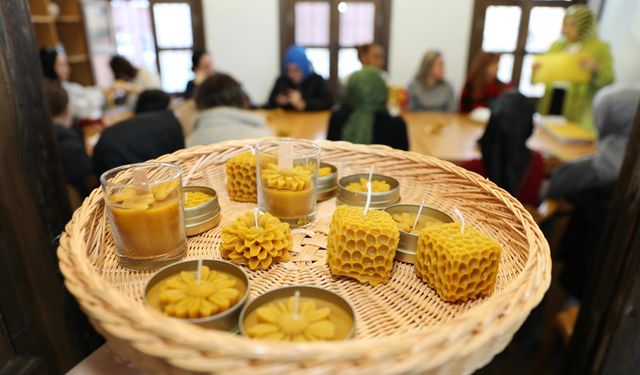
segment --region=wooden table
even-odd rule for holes
[[[484,131],[485,125],[471,120],[465,115],[445,113],[423,112],[408,113],[401,114],[407,123],[411,151],[434,156],[447,161],[458,162],[481,157],[476,143]],[[298,112],[270,111],[258,111],[265,114],[269,127],[273,129],[276,135],[315,140],[325,139],[330,115],[328,111],[302,113]],[[593,153],[596,149],[594,144],[572,144],[562,143],[556,140],[542,129],[536,128],[528,143],[529,147],[542,153],[548,161],[562,163]]]

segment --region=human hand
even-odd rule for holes
[[[534,62],[532,65],[532,72],[534,72],[534,74],[537,70],[541,68],[542,64],[539,62]]]
[[[306,104],[299,90],[291,90],[289,93],[289,101],[292,106],[296,109],[301,111],[305,109],[306,105]]]
[[[275,100],[277,105],[280,106],[286,106],[288,103],[289,105],[289,99],[288,95],[284,93],[281,93],[277,95]]]
[[[595,73],[599,70],[599,66],[596,60],[595,59],[586,57],[586,58],[581,59],[579,65],[584,69],[589,71],[593,73]]]

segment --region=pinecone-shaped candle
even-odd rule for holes
[[[247,151],[233,157],[228,160],[226,164],[226,171],[228,183],[228,192],[231,200],[243,202],[257,202],[256,169],[256,157],[251,152]]]
[[[336,210],[333,215],[327,242],[327,258],[331,273],[335,275],[347,276],[372,285],[389,282],[395,254],[399,240],[399,232],[395,222],[387,212],[378,210],[369,210],[366,215],[361,207],[341,205]]]
[[[498,243],[475,229],[467,225],[462,232],[459,222],[426,227],[420,232],[417,246],[415,266],[417,276],[434,289],[442,299],[448,302],[462,302],[475,298],[489,295],[495,288],[499,261],[501,250]]]
[[[265,270],[274,263],[289,261],[289,253],[293,245],[291,230],[287,223],[283,223],[277,218],[267,213],[258,215],[258,225],[256,226],[254,213],[249,211],[224,228],[222,232],[222,245],[220,249],[222,256],[237,264],[247,265],[252,270]]]

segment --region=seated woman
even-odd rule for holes
[[[272,135],[271,131],[267,129],[264,117],[246,110],[247,104],[246,97],[239,83],[231,77],[225,74],[219,73],[206,79],[198,88],[195,95],[195,105],[200,112],[195,119],[192,130],[186,140],[187,146],[204,145],[233,139],[256,138]]]
[[[45,94],[47,101],[47,105],[55,130],[62,163],[63,172],[67,183],[72,186],[81,198],[88,196],[92,189],[97,187],[97,180],[94,175],[91,160],[85,150],[84,140],[81,132],[77,129],[73,127],[73,119],[71,114],[69,98],[66,92],[58,82],[50,81],[45,81]]]
[[[562,37],[553,43],[548,52],[553,53],[562,53],[583,55],[579,64],[591,73],[591,78],[588,82],[578,83],[557,82],[547,84],[545,88],[545,94],[539,103],[539,111],[543,114],[563,114],[569,121],[579,123],[587,130],[594,131],[594,125],[592,119],[592,101],[597,91],[602,88],[614,82],[614,75],[612,57],[609,44],[599,39],[597,35],[597,20],[587,5],[580,4],[567,7],[562,30]],[[533,70],[541,68],[540,62],[533,65]]]
[[[329,109],[332,105],[332,96],[327,83],[321,76],[313,72],[312,64],[307,57],[304,48],[297,46],[291,46],[287,51],[284,58],[283,71],[282,75],[277,79],[270,95],[267,106],[269,108],[283,108],[288,110],[305,111],[313,111]]]
[[[161,90],[145,90],[139,95],[134,111],[135,114],[138,114],[146,112],[160,111],[164,111],[170,108],[172,100],[170,95]]]
[[[533,120],[534,110],[533,106],[526,97],[515,90],[511,90],[498,97],[492,107],[492,113],[483,136],[479,141],[481,150],[482,158],[462,163],[462,167],[486,177],[518,199],[524,205],[535,207],[539,204],[539,194],[544,175],[544,161],[541,154],[527,148],[526,143],[533,131]]]
[[[327,139],[332,140],[341,140],[363,144],[383,144],[398,149],[405,150],[409,148],[406,125],[402,118],[391,116],[386,106],[388,93],[386,84],[378,69],[365,66],[363,69],[352,74],[348,82],[345,95],[345,102],[337,111],[333,112],[330,118]]]
[[[67,94],[71,107],[71,113],[74,118],[79,119],[95,119],[100,117],[103,108],[106,103],[105,95],[101,89],[94,87],[88,87],[69,81],[71,73],[71,69],[66,56],[63,50],[50,47],[40,49],[40,58],[45,78],[51,81],[57,82],[63,87]]]
[[[472,62],[468,77],[463,88],[460,100],[460,112],[464,113],[469,112],[477,108],[490,108],[492,102],[503,92],[511,88],[511,84],[501,82],[497,76],[500,54],[481,51],[477,53]]]
[[[184,99],[189,99],[193,97],[196,89],[205,79],[215,74],[213,63],[211,58],[207,51],[201,49],[197,49],[193,51],[192,60],[192,70],[194,73],[194,79],[188,82],[185,91],[183,95]]]
[[[112,57],[109,63],[115,79],[115,82],[112,89],[116,91],[124,91],[127,95],[127,103],[132,110],[135,105],[139,94],[146,90],[157,89],[161,88],[159,76],[147,69],[135,67],[129,60],[122,56],[117,55]]]
[[[589,188],[593,188],[616,181],[621,168],[625,153],[628,139],[640,100],[640,88],[614,85],[602,89],[595,97],[593,107],[593,119],[598,131],[598,141],[597,150],[594,154],[560,166],[553,174],[548,185],[543,193],[544,198],[560,199],[579,191]]]
[[[439,51],[428,51],[423,57],[422,62],[413,82],[410,83],[408,88],[409,98],[409,109],[412,111],[425,111],[454,112],[456,109],[455,97],[453,88],[450,83],[444,79],[445,72],[444,61],[442,55]]]
[[[357,51],[358,59],[363,66],[368,66],[376,68],[384,72],[385,64],[385,53],[384,49],[380,44],[376,43],[367,43],[357,47]]]

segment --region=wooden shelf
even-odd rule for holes
[[[89,59],[87,55],[85,54],[80,54],[76,55],[68,55],[67,58],[68,62],[71,64],[83,63],[88,61]]]
[[[54,21],[54,17],[49,15],[33,15],[31,18],[32,23],[37,24],[47,23],[51,23]]]
[[[29,3],[32,16],[50,16],[48,7],[49,1],[47,0],[29,0]]]
[[[78,15],[64,15],[56,18],[55,21],[57,23],[82,23],[82,17]]]

